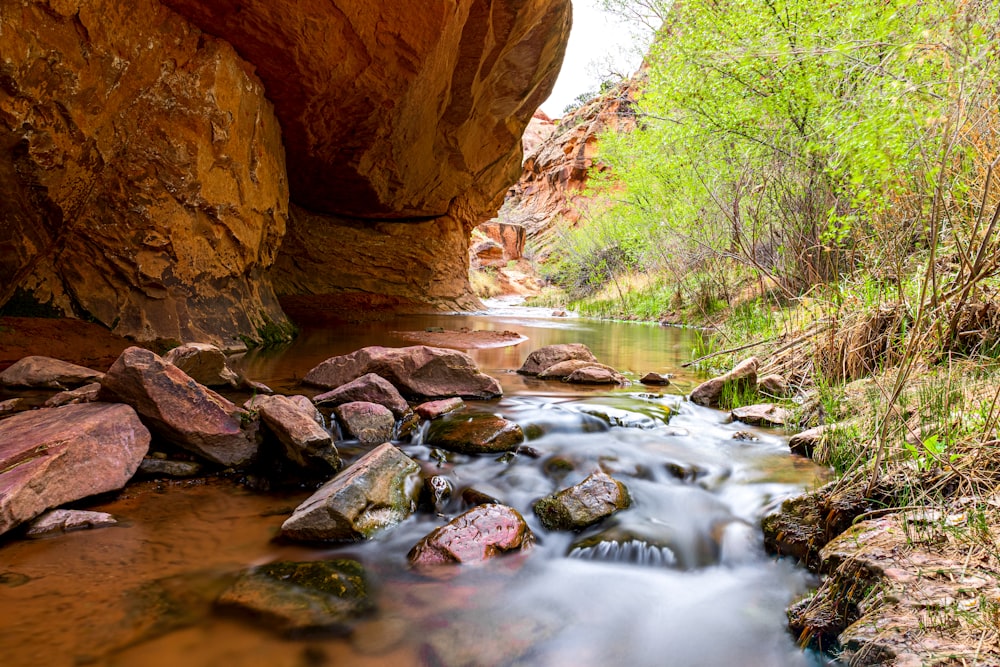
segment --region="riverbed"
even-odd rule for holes
[[[786,498],[824,481],[827,471],[788,453],[787,434],[729,422],[727,413],[690,404],[683,397],[701,379],[680,366],[691,357],[695,334],[686,329],[553,316],[552,311],[495,304],[488,314],[415,316],[333,327],[304,326],[297,340],[284,347],[249,352],[235,362],[246,375],[283,393],[301,393],[300,377],[324,359],[369,345],[405,346],[398,332],[449,329],[511,331],[525,338],[517,345],[468,350],[483,371],[502,381],[503,399],[469,403],[469,409],[504,415],[530,433],[530,456],[440,456],[421,443],[421,430],[397,443],[409,456],[452,480],[457,492],[439,514],[425,510],[367,543],[311,548],[275,541],[279,526],[309,491],[253,492],[233,477],[179,483],[143,482],[116,496],[80,505],[119,516],[121,525],[38,540],[6,540],[0,547],[0,656],[2,665],[269,665],[441,665],[640,666],[739,665],[798,666],[826,664],[823,657],[801,651],[785,628],[784,608],[812,584],[804,570],[765,555],[758,527],[759,518]],[[247,619],[218,614],[211,602],[240,569],[282,559],[306,560],[350,557],[363,563],[374,585],[377,611],[343,637],[283,638]],[[533,550],[476,567],[458,567],[447,577],[421,575],[407,567],[406,553],[419,539],[465,509],[460,491],[470,488],[498,499],[523,513],[538,540]],[[628,486],[632,507],[579,534],[545,531],[530,509],[535,499],[580,481],[599,466]],[[624,372],[634,383],[614,389],[575,386],[525,377],[514,372],[532,350],[551,343],[586,343],[599,360]],[[637,379],[647,372],[675,373],[670,387],[644,387]],[[337,444],[348,463],[363,451],[354,443]]]

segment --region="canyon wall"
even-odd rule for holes
[[[284,3],[249,0],[137,0],[126,7],[103,0],[4,0],[0,7],[0,300],[7,311],[61,313],[92,319],[136,340],[206,340],[231,345],[286,324],[273,285],[285,302],[351,308],[358,303],[444,309],[476,306],[467,281],[469,230],[492,215],[521,168],[520,135],[538,104],[548,95],[560,65],[570,23],[570,0],[433,0],[423,3],[375,5],[363,0],[300,0]]]

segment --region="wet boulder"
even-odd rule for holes
[[[705,406],[717,406],[725,388],[729,387],[733,390],[743,390],[756,387],[758,361],[756,357],[751,357],[736,365],[731,371],[720,376],[711,379],[697,386],[690,394],[690,400],[697,404]]]
[[[221,349],[213,345],[205,343],[186,343],[170,350],[163,356],[163,360],[178,367],[200,384],[211,387],[222,386],[238,387],[240,383],[238,375],[228,367],[225,354]]]
[[[368,373],[337,388],[316,396],[313,400],[317,405],[324,405],[335,406],[351,402],[365,402],[378,404],[390,409],[396,418],[400,418],[409,411],[409,405],[396,388],[389,382],[375,373]]]
[[[551,530],[577,530],[589,526],[618,511],[630,507],[631,500],[627,489],[623,483],[614,479],[602,471],[597,471],[576,485],[557,492],[539,500],[533,506],[533,510],[545,527]]]
[[[417,543],[408,554],[408,561],[417,566],[426,566],[473,563],[482,562],[506,553],[526,550],[533,544],[534,538],[523,517],[515,509],[499,504],[487,504],[477,506],[463,513],[445,525],[436,529]]]
[[[281,444],[285,459],[304,469],[315,469],[319,472],[327,473],[339,471],[342,465],[331,436],[315,419],[315,409],[310,402],[305,405],[291,397],[277,395],[257,398],[255,402],[262,422]]]
[[[119,404],[89,403],[23,412],[0,422],[0,535],[23,522],[33,519],[48,509],[90,496],[122,488],[135,473],[149,447],[150,434],[131,407]]]
[[[428,446],[465,454],[494,454],[515,451],[524,440],[524,435],[520,425],[495,415],[483,414],[459,415],[432,421],[423,442]]]
[[[451,412],[457,411],[465,407],[464,401],[460,398],[454,398],[444,399],[422,403],[415,408],[415,411],[421,418],[430,420],[435,419]]]
[[[31,522],[26,532],[27,537],[40,537],[78,530],[105,527],[119,523],[112,515],[104,512],[57,509],[45,513]]]
[[[44,404],[45,407],[59,407],[65,405],[94,402],[98,400],[101,387],[100,382],[94,382],[75,389],[61,392],[47,399]]]
[[[752,426],[781,427],[791,423],[793,416],[790,411],[780,406],[770,403],[739,407],[732,410],[731,415],[732,419]]]
[[[370,346],[348,354],[328,359],[307,373],[304,380],[308,384],[330,389],[337,388],[368,373],[374,373],[389,381],[405,396],[416,398],[445,398],[455,396],[478,399],[494,398],[503,394],[500,384],[496,379],[482,373],[468,354],[453,350],[423,346],[396,348]]]
[[[285,561],[275,562],[248,570],[240,575],[230,588],[224,591],[216,601],[216,606],[221,609],[248,615],[265,627],[284,635],[295,636],[324,634],[331,635],[347,634],[353,622],[374,610],[366,573],[358,561],[342,559],[330,561],[295,562]]]
[[[103,379],[101,394],[102,400],[116,400],[132,406],[151,430],[160,437],[209,461],[226,466],[238,466],[250,462],[258,452],[257,425],[246,412],[215,392],[199,384],[180,369],[150,351],[137,347],[130,347],[117,359]]]
[[[387,441],[392,438],[395,421],[393,414],[389,408],[379,404],[360,401],[356,401],[339,405],[333,410],[343,428],[347,437],[357,439],[364,444],[374,444]]]
[[[381,530],[394,526],[406,518],[415,510],[420,490],[420,466],[391,444],[385,443],[366,454],[323,486],[297,508],[281,527],[282,534],[292,539],[307,541],[356,541],[369,538]]]
[[[563,381],[572,384],[626,384],[628,382],[624,376],[610,367],[591,365],[574,371],[567,376]]]
[[[581,360],[591,362],[597,362],[596,358],[585,344],[575,343],[577,344],[561,344],[545,346],[534,351],[530,354],[517,372],[525,375],[536,376],[557,363],[572,360]]]
[[[0,385],[12,387],[22,387],[63,390],[101,380],[103,374],[88,368],[57,359],[41,356],[28,356],[19,360],[0,373]]]

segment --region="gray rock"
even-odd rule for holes
[[[396,418],[400,418],[409,411],[409,405],[399,392],[391,383],[380,376],[373,373],[368,373],[348,383],[330,391],[318,395],[312,400],[318,405],[326,405],[335,406],[351,402],[365,402],[378,404],[390,409]]]
[[[707,381],[697,386],[690,394],[690,400],[697,404],[705,406],[713,406],[717,405],[725,387],[729,385],[736,389],[741,389],[749,387],[756,387],[757,377],[756,373],[759,363],[756,357],[751,357],[736,365],[730,372]]]
[[[629,494],[624,484],[601,471],[597,471],[579,483],[541,499],[533,505],[533,510],[545,527],[551,530],[576,530],[589,526],[614,513],[630,506],[631,502]]]
[[[301,468],[317,468],[325,473],[339,471],[342,465],[330,434],[316,421],[315,408],[306,398],[304,403],[292,397],[276,395],[254,398],[254,404],[267,430],[275,436],[282,446],[285,458]]]
[[[199,343],[186,343],[170,350],[163,357],[164,361],[175,365],[200,384],[211,387],[222,386],[239,387],[240,383],[238,375],[228,367],[225,354],[221,349],[211,344]]]
[[[39,537],[76,530],[103,527],[114,525],[119,522],[110,514],[102,512],[57,509],[47,512],[31,522],[25,534],[29,537]]]
[[[58,407],[65,405],[94,402],[98,400],[101,387],[100,382],[94,382],[75,389],[61,392],[49,398],[44,403],[45,407]]]
[[[417,463],[391,444],[385,443],[366,454],[323,486],[297,508],[293,514],[282,525],[282,534],[293,539],[309,541],[355,541],[372,537],[379,531],[395,525],[406,518],[415,510],[420,490],[420,469]]]
[[[577,343],[575,344],[561,344],[545,346],[534,351],[530,354],[517,372],[526,375],[537,375],[557,363],[570,360],[583,360],[597,363],[597,360],[586,345]]]
[[[122,353],[102,380],[101,398],[120,401],[132,406],[151,430],[162,438],[210,461],[226,466],[238,466],[250,462],[258,452],[257,431],[258,425],[246,412],[215,392],[197,383],[178,368],[148,350],[132,346]]]
[[[328,389],[337,388],[368,373],[374,373],[389,381],[405,396],[416,398],[445,398],[455,396],[482,399],[494,398],[503,394],[500,384],[496,379],[480,372],[475,363],[467,354],[453,350],[423,346],[396,348],[373,346],[361,349],[350,354],[328,359],[307,373],[303,382]]]
[[[152,458],[144,458],[140,465],[138,472],[151,477],[164,477],[182,479],[196,477],[202,473],[203,467],[201,463],[190,461],[186,461]]]
[[[0,374],[0,384],[7,386],[63,390],[100,380],[103,374],[88,368],[53,358],[41,356],[28,356],[17,361]]]
[[[124,404],[90,403],[22,412],[0,422],[0,535],[23,522],[33,519],[48,509],[90,496],[122,488],[135,473],[150,444],[150,434],[133,410]]]
[[[391,411],[384,406],[373,403],[357,401],[340,405],[334,408],[334,413],[343,427],[347,437],[357,439],[364,444],[373,444],[387,441],[392,438],[395,420]]]
[[[731,416],[733,420],[739,421],[750,425],[770,427],[780,427],[789,424],[794,416],[790,411],[780,406],[770,403],[764,403],[736,408],[731,411]]]

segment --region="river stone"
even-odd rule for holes
[[[444,399],[422,403],[415,408],[415,411],[421,418],[431,420],[442,416],[448,413],[458,411],[465,407],[464,401],[460,398],[454,398]]]
[[[524,440],[524,435],[519,425],[496,415],[484,414],[458,415],[432,421],[423,441],[428,446],[465,454],[491,454],[515,451]]]
[[[27,537],[39,537],[76,530],[103,527],[114,525],[119,522],[110,514],[102,512],[56,509],[45,513],[30,523],[26,532]]]
[[[450,480],[446,477],[442,475],[433,475],[426,478],[424,484],[425,490],[431,506],[436,513],[442,513],[445,506],[452,496],[454,489]]]
[[[263,423],[281,444],[286,459],[302,468],[315,468],[325,473],[337,472],[343,466],[330,434],[315,419],[315,407],[306,399],[305,404],[292,397],[276,395],[256,398],[255,403]]]
[[[470,356],[459,351],[423,346],[392,348],[370,346],[346,355],[330,358],[308,372],[304,379],[306,383],[330,389],[339,387],[368,373],[374,373],[389,381],[405,396],[416,398],[445,398],[455,396],[479,399],[488,399],[502,395],[501,385],[496,379],[481,373]]]
[[[523,517],[515,509],[499,504],[486,504],[477,506],[463,513],[445,525],[436,529],[417,543],[408,554],[408,561],[417,566],[471,563],[481,562],[509,552],[526,550],[533,544],[534,538]]]
[[[419,465],[390,443],[384,443],[366,454],[323,486],[297,508],[281,527],[282,534],[292,539],[308,541],[354,541],[370,538],[381,530],[395,525],[405,519],[415,510],[420,490]]]
[[[809,458],[812,457],[813,453],[819,446],[826,431],[830,430],[831,425],[821,425],[819,426],[805,430],[791,437],[788,442],[789,448],[792,453]]]
[[[551,530],[578,530],[593,524],[614,513],[630,506],[631,502],[629,494],[624,484],[601,471],[597,471],[578,484],[550,495],[537,501],[533,506],[533,510],[545,527]]]
[[[605,368],[614,372],[612,368],[593,361],[578,359],[573,359],[556,363],[537,374],[538,379],[544,379],[563,380],[576,371],[588,367],[594,367]]]
[[[94,382],[75,389],[61,392],[47,399],[44,404],[45,407],[58,407],[66,405],[93,402],[97,401],[100,393],[101,385],[99,382]]]
[[[347,437],[357,439],[364,444],[373,444],[387,441],[391,439],[395,422],[392,412],[387,407],[374,403],[357,401],[342,404],[333,409],[343,428]]]
[[[41,356],[28,356],[19,360],[0,373],[0,384],[6,386],[64,390],[69,387],[74,387],[100,380],[103,374],[88,368],[57,359]]]
[[[263,626],[286,635],[343,634],[349,631],[351,623],[374,610],[365,570],[358,561],[342,559],[329,561],[295,562],[284,561],[267,564],[242,573],[232,586],[221,594],[216,603],[219,608],[248,613]]]
[[[22,412],[0,422],[0,534],[25,521],[31,520],[48,509],[86,497],[122,488],[135,473],[150,444],[150,434],[131,407],[119,404],[89,403]]]
[[[771,427],[779,427],[787,425],[794,418],[790,411],[780,406],[770,403],[758,404],[736,408],[731,411],[732,419],[749,425]]]
[[[186,343],[170,350],[162,357],[165,361],[178,367],[200,384],[211,387],[222,386],[239,387],[240,383],[238,375],[228,367],[225,354],[221,349],[213,345],[205,343]]]
[[[575,384],[623,384],[627,383],[625,377],[610,367],[590,365],[571,372],[564,380],[564,382]]]
[[[390,409],[396,418],[400,418],[409,411],[409,405],[396,388],[389,382],[375,373],[368,373],[335,389],[316,396],[313,400],[317,405],[329,405],[334,406],[352,402],[365,402],[378,404]]]
[[[655,372],[649,372],[640,379],[641,384],[654,385],[663,385],[661,386],[669,385],[672,377],[672,374],[663,374]]]
[[[709,380],[697,386],[690,394],[690,400],[697,404],[705,406],[717,406],[725,386],[730,385],[737,390],[742,390],[747,388],[756,387],[757,376],[756,372],[759,363],[756,357],[751,357],[736,365],[732,370],[725,374]]]
[[[155,477],[164,477],[182,479],[195,477],[201,474],[203,468],[202,464],[192,461],[187,461],[153,458],[144,458],[139,468],[138,472],[144,475]]]
[[[560,362],[572,360],[582,360],[592,362],[597,362],[597,360],[585,344],[577,343],[573,344],[561,344],[545,346],[534,351],[530,354],[517,372],[526,375],[537,375],[543,371]]]
[[[773,373],[760,378],[757,384],[758,392],[766,396],[777,398],[787,398],[793,393],[787,380],[781,375]]]
[[[116,360],[102,381],[101,399],[110,398],[132,405],[155,435],[208,460],[226,466],[240,466],[252,460],[258,451],[257,424],[247,413],[220,395],[196,382],[180,369],[147,350],[131,346]]]

